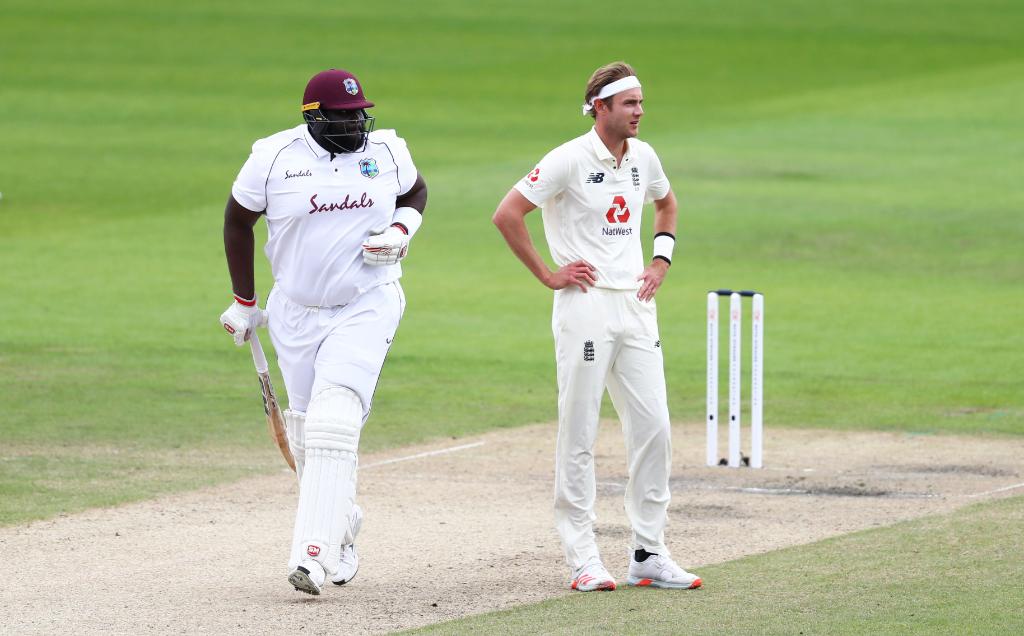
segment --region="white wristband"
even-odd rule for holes
[[[660,232],[655,235],[653,243],[653,258],[661,258],[671,265],[675,242],[675,238],[672,234],[665,232]]]
[[[392,224],[397,223],[402,225],[407,231],[407,235],[411,238],[419,228],[422,223],[422,214],[414,208],[410,207],[397,208],[392,218]]]

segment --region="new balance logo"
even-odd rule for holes
[[[595,173],[589,173],[585,183],[602,183],[604,179],[604,172],[597,172]]]
[[[595,359],[595,351],[594,344],[592,340],[588,340],[584,342],[583,358],[584,362],[593,362]]]

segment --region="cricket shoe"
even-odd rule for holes
[[[648,553],[643,561],[638,561],[636,552],[631,555],[628,573],[627,583],[631,586],[646,586],[669,589],[695,589],[701,587],[702,582],[699,577],[682,569],[670,557],[663,555]]]
[[[313,595],[320,595],[323,586],[325,582],[326,573],[322,565],[318,562],[312,559],[305,559],[292,571],[287,580],[294,586],[295,590],[307,593]]]
[[[616,583],[614,579],[603,565],[600,560],[595,558],[575,571],[571,585],[571,589],[583,592],[596,591],[612,591],[616,589]]]
[[[336,572],[331,579],[335,585],[343,585],[351,581],[355,576],[358,570],[359,565],[359,561],[354,542],[341,547],[340,560]],[[350,525],[353,541],[360,531],[363,518],[363,514],[360,507],[354,504],[350,518]]]

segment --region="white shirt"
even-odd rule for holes
[[[670,185],[656,153],[650,144],[630,138],[620,166],[592,127],[589,132],[552,150],[514,187],[535,206],[541,207],[546,238],[554,261],[558,268],[581,258],[595,267],[597,274],[596,286],[612,289],[631,290],[639,288],[637,278],[644,268],[640,231],[643,204],[664,198],[670,192]]]
[[[248,210],[267,213],[268,238],[264,251],[270,262],[276,286],[292,301],[309,306],[345,305],[367,290],[397,280],[401,275],[401,265],[367,266],[362,261],[362,244],[371,231],[383,229],[391,223],[397,197],[409,191],[417,178],[417,172],[406,144],[392,129],[371,132],[366,146],[362,152],[333,154],[322,148],[309,135],[306,123],[255,142],[232,188],[232,197]]]

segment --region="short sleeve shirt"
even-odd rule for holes
[[[545,235],[555,264],[560,267],[582,258],[595,267],[597,274],[596,286],[613,289],[631,290],[639,288],[637,278],[645,268],[640,237],[643,204],[664,198],[670,192],[670,185],[657,155],[650,144],[630,138],[620,166],[595,131],[591,131],[552,150],[514,187],[529,201],[542,209]]]
[[[396,198],[410,190],[417,177],[417,171],[405,142],[392,129],[371,132],[366,146],[361,152],[336,154],[326,151],[310,137],[306,125],[302,125],[256,141],[232,188],[232,195],[239,204],[252,211],[267,214],[268,238],[264,250],[270,262],[276,286],[289,298],[298,303],[311,306],[344,305],[369,289],[397,280],[401,275],[401,265],[367,266],[362,261],[362,244],[371,231],[378,231],[388,226],[394,214]]]

